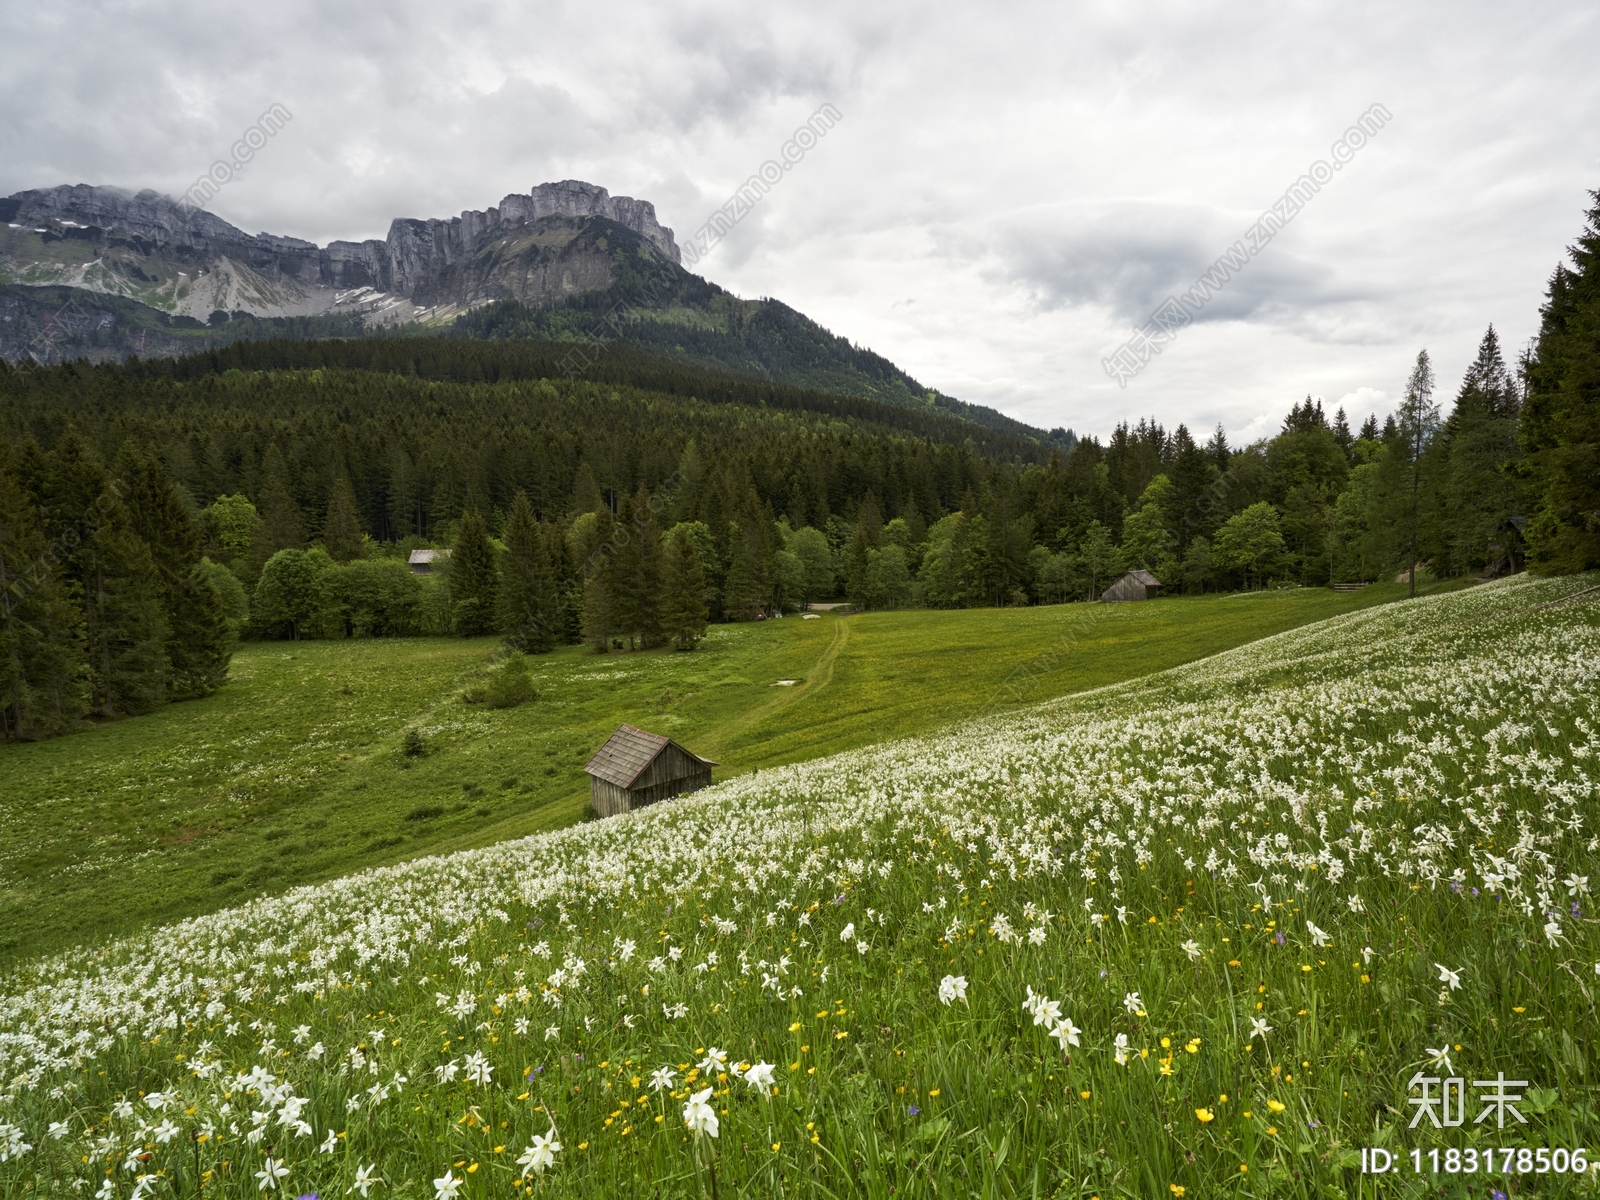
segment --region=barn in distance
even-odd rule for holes
[[[1159,595],[1162,585],[1160,580],[1149,572],[1141,569],[1135,569],[1127,572],[1104,590],[1100,598],[1101,602],[1140,601]]]
[[[710,785],[714,762],[693,754],[669,738],[622,723],[584,768],[591,778],[591,803],[596,815],[604,817],[631,811],[674,796]]]

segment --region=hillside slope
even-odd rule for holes
[[[1144,681],[941,734],[748,776],[642,813],[314,887],[13,974],[0,1001],[0,1045],[14,1074],[0,1098],[0,1183],[16,1196],[54,1191],[76,1178],[243,1198],[268,1177],[289,1192],[338,1194],[376,1178],[395,1196],[522,1190],[597,1197],[634,1178],[676,1194],[721,1189],[801,1196],[1007,1194],[1318,1196],[1356,1191],[1370,1145],[1473,1153],[1504,1144],[1551,1147],[1541,1191],[1568,1195],[1599,1130],[1579,1031],[1596,1020],[1595,1001],[1576,970],[1599,958],[1584,872],[1594,853],[1600,628],[1592,600],[1561,603],[1594,580],[1515,580],[1332,620]],[[1408,1090],[1431,1061],[1442,1076],[1518,1080],[1522,1125],[1405,1132]],[[1499,1174],[1533,1173],[1532,1153],[1509,1158]]]

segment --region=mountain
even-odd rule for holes
[[[447,336],[567,341],[620,340],[671,358],[798,386],[951,414],[999,432],[1070,448],[1074,436],[1064,428],[1044,433],[986,407],[970,405],[925,387],[885,358],[839,337],[778,300],[744,300],[683,268],[672,230],[659,224],[653,204],[567,179],[504,197],[497,207],[445,219],[395,219],[384,240],[313,242],[265,233],[250,235],[212,214],[156,193],[80,185],[20,192],[0,202],[0,356],[10,361],[175,356],[241,340],[433,332]]]

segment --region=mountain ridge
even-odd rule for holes
[[[209,213],[153,192],[78,185],[19,192],[0,203],[0,356],[12,362],[183,355],[240,340],[432,332],[443,336],[591,342],[621,340],[666,357],[777,382],[951,414],[990,429],[1068,448],[1074,439],[1069,429],[1045,431],[925,387],[886,358],[850,342],[775,299],[746,300],[685,269],[671,228],[660,225],[651,203],[567,179],[449,219],[396,218],[385,240],[314,242],[264,233],[253,236]]]

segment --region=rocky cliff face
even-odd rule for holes
[[[189,208],[155,192],[83,185],[20,192],[0,202],[0,282],[66,285],[133,298],[167,312],[206,319],[213,310],[242,311],[258,316],[299,316],[358,311],[372,321],[442,318],[496,298],[514,298],[535,306],[611,283],[606,232],[625,238],[630,234],[667,262],[681,261],[671,230],[659,224],[652,204],[571,179],[505,197],[499,206],[444,220],[395,219],[386,238],[317,246],[311,242],[263,233],[251,236],[206,211]]]

